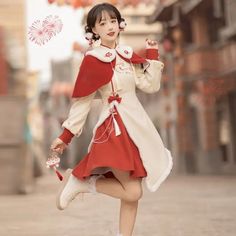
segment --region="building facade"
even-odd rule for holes
[[[162,43],[164,51],[163,58],[165,65],[165,73],[163,77],[162,90],[162,107],[163,111],[162,124],[161,128],[165,134],[165,138],[167,145],[174,153],[177,172],[184,173],[236,173],[236,66],[236,18],[235,14],[236,10],[236,1],[232,0],[162,0],[160,4],[148,20],[149,23],[158,21],[163,23]]]

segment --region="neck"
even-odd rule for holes
[[[117,45],[116,42],[101,42],[101,45],[105,47],[113,49],[116,48]]]

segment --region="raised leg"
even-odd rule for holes
[[[116,178],[107,178],[103,179],[103,178],[97,180],[96,183],[96,190],[97,192],[105,194],[115,198],[121,199],[127,201],[135,201],[139,200],[142,196],[142,187],[141,183],[142,179],[140,178],[130,178],[128,172],[115,169],[113,169],[113,174],[114,174]]]

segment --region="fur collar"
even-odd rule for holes
[[[91,55],[95,57],[101,61],[106,62],[110,62],[114,60],[116,56],[117,53],[121,55],[123,57],[130,60],[133,54],[133,50],[130,46],[118,44],[114,49],[101,45],[89,51],[87,51],[85,55]]]

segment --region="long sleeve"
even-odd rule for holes
[[[95,96],[96,92],[93,93],[87,96],[74,99],[73,100],[69,113],[68,118],[63,122],[62,127],[64,127],[64,131],[63,132],[59,137],[64,142],[68,144],[73,136],[75,136],[79,137],[82,132],[87,116],[90,110],[92,101]]]
[[[143,91],[144,92],[148,93],[152,93],[157,92],[160,88],[160,84],[162,75],[163,67],[164,69],[164,64],[161,62],[157,60],[153,60],[145,59],[149,62],[143,65],[143,69],[140,65],[135,65],[135,70],[136,74],[135,79],[136,87]]]

